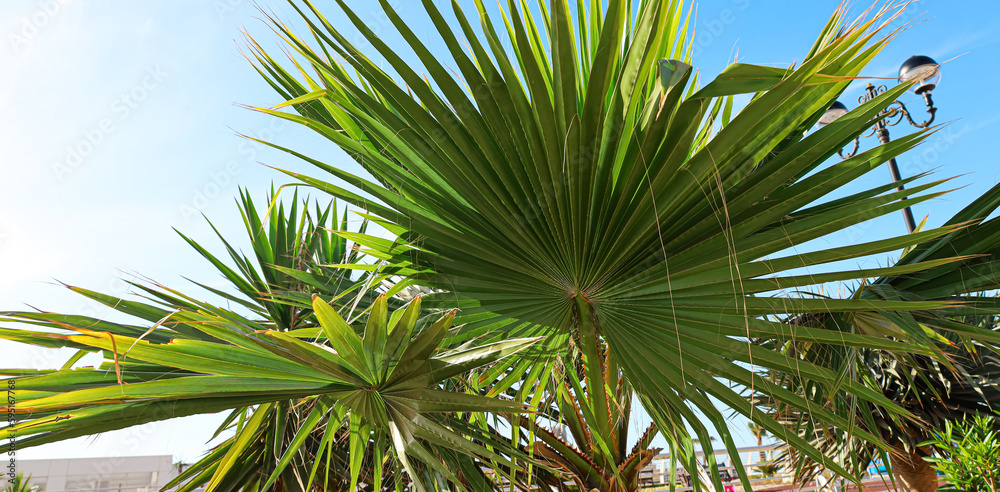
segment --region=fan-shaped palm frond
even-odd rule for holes
[[[475,2],[477,29],[455,1],[447,18],[431,0],[421,2],[451,56],[434,55],[386,0],[378,3],[424,69],[426,77],[368,27],[342,0],[336,2],[359,35],[330,23],[309,0],[291,1],[313,36],[312,47],[276,18],[272,25],[294,51],[295,72],[288,71],[251,40],[251,57],[285,102],[259,111],[304,125],[343,148],[365,171],[356,173],[273,144],[329,173],[321,177],[289,172],[291,176],[369,211],[399,239],[356,238],[397,273],[441,293],[427,297],[437,307],[458,307],[474,320],[457,333],[459,338],[487,335],[481,324],[504,322],[512,330],[574,338],[588,372],[600,370],[598,346],[605,342],[684,466],[696,468],[691,438],[707,442],[712,425],[730,449],[736,446],[715,400],[731,407],[809,456],[845,474],[845,470],[743,398],[739,388],[753,388],[873,443],[882,439],[764,378],[754,367],[795,372],[821,386],[843,388],[898,415],[912,415],[877,392],[820,365],[747,343],[748,338],[787,339],[929,355],[939,353],[930,336],[906,313],[947,307],[947,302],[921,302],[881,296],[847,299],[776,297],[773,292],[823,283],[926,271],[957,260],[947,257],[927,258],[891,267],[857,271],[822,266],[836,261],[891,251],[955,233],[963,224],[849,247],[789,252],[790,248],[902,207],[934,197],[934,182],[897,193],[894,183],[824,201],[826,197],[924,139],[926,132],[905,137],[819,171],[820,164],[871,125],[878,112],[908,88],[899,85],[813,134],[803,134],[894,35],[880,32],[893,15],[891,9],[871,10],[868,17],[849,24],[838,10],[801,66],[790,69],[734,64],[700,90],[687,54],[686,17],[680,2],[663,0],[584,2],[507,2],[498,22],[480,0]],[[811,313],[871,313],[898,321],[894,339],[775,321],[773,317]],[[732,115],[732,95],[755,94],[747,107]],[[600,411],[607,403],[606,388],[596,386],[589,396]],[[364,40],[386,63],[377,64],[351,40]],[[793,269],[822,267],[826,273],[800,276]]]

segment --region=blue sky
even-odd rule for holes
[[[0,57],[4,68],[0,86],[0,228],[0,310],[23,309],[28,304],[46,310],[111,315],[54,285],[55,279],[118,295],[127,294],[123,279],[141,275],[172,286],[186,286],[182,276],[217,284],[220,278],[170,228],[215,245],[200,214],[205,212],[228,237],[243,239],[243,231],[233,201],[239,184],[261,197],[272,184],[287,180],[261,163],[292,170],[310,170],[305,164],[239,139],[238,131],[302,149],[332,164],[350,165],[346,156],[308,131],[241,109],[238,104],[269,106],[281,101],[240,55],[240,29],[245,27],[276,53],[278,46],[249,0],[110,2],[79,0],[7,0],[0,18]],[[994,140],[1000,119],[996,81],[1000,72],[1000,3],[989,0],[923,0],[910,6],[900,20],[914,22],[863,73],[893,79],[900,63],[912,54],[925,54],[945,63],[942,83],[934,93],[939,122],[951,122],[922,146],[898,160],[904,177],[933,169],[935,178],[958,176],[948,187],[962,189],[914,209],[918,221],[928,213],[930,225],[940,224],[966,203],[1000,180]],[[704,0],[698,6],[695,66],[708,81],[739,53],[739,61],[783,66],[801,59],[839,0]],[[210,416],[153,424],[141,428],[21,451],[20,458],[171,454],[189,461],[196,459],[218,418]],[[894,214],[820,240],[832,244],[866,241],[906,232],[900,215]],[[0,343],[2,366],[47,368],[61,365],[66,354],[48,354]],[[347,1],[396,48],[402,44],[370,1]],[[417,1],[393,1],[403,18],[413,19],[416,34],[435,39]],[[856,183],[856,191],[888,181],[888,170],[877,170]],[[260,6],[290,20],[293,13],[282,0],[260,0]],[[853,108],[864,84],[855,82],[842,100]],[[922,116],[922,100],[910,94],[902,100]],[[344,22],[329,2],[323,2],[335,23]],[[732,426],[749,445],[742,422]],[[896,136],[911,130],[898,125],[891,129]]]

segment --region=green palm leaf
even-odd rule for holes
[[[332,407],[339,406],[348,418],[352,443],[351,464],[352,484],[357,482],[361,460],[373,431],[391,436],[395,446],[390,449],[412,476],[418,476],[413,459],[458,482],[453,472],[431,458],[426,446],[447,446],[458,451],[497,460],[508,459],[449,430],[446,422],[433,415],[470,411],[507,413],[523,411],[519,403],[436,389],[442,381],[513,354],[534,343],[533,339],[513,339],[478,347],[443,349],[439,347],[455,316],[450,313],[411,336],[418,321],[415,316],[402,317],[391,331],[386,316],[372,318],[364,338],[324,301],[317,297],[312,304],[329,344],[305,341],[273,330],[243,335],[244,343],[234,346],[221,337],[214,342],[176,339],[164,344],[75,327],[76,334],[53,333],[46,336],[110,353],[119,374],[128,374],[130,381],[119,381],[105,370],[83,369],[14,377],[19,399],[15,408],[2,407],[26,418],[0,431],[3,440],[17,434],[23,447],[135,425],[137,420],[148,421],[258,405],[220,461],[208,484],[208,490],[220,490],[236,469],[245,471],[244,451],[250,446],[276,401],[306,399],[311,409],[262,489],[268,489],[319,422],[329,422]],[[351,351],[365,344],[369,335],[384,339],[398,332],[404,335],[380,351]],[[371,370],[393,361],[396,368],[380,375]],[[386,313],[386,298],[378,298],[372,310]],[[204,329],[205,335],[214,336],[213,329]],[[419,312],[419,298],[413,309]],[[141,368],[149,368],[144,377]]]
[[[829,458],[839,460],[856,473],[861,473],[876,455],[891,463],[911,456],[919,465],[927,451],[918,446],[951,423],[969,414],[992,415],[1000,398],[1000,332],[997,325],[995,290],[1000,283],[1000,271],[993,267],[1000,248],[1000,220],[987,218],[1000,206],[1000,186],[995,187],[950,219],[947,225],[970,224],[945,236],[927,241],[905,251],[893,268],[940,259],[962,258],[914,273],[886,275],[856,289],[854,298],[892,298],[916,301],[951,301],[956,304],[946,310],[908,313],[906,317],[885,317],[872,313],[840,318],[831,314],[813,314],[792,319],[792,323],[859,332],[900,332],[896,323],[912,323],[921,326],[947,356],[944,360],[921,355],[902,355],[875,349],[818,344],[803,344],[790,339],[759,341],[767,345],[782,344],[785,353],[837,371],[841,381],[855,381],[871,388],[914,414],[914,419],[900,419],[877,404],[857,399],[852,391],[833,386],[824,390],[815,388],[797,374],[787,371],[772,371],[771,379],[791,391],[808,396],[816,407],[852,416],[854,426],[882,436],[901,452],[887,455],[870,442],[812,419],[811,413],[784,405],[763,394],[751,396],[766,403],[775,416],[795,432],[812,440]],[[822,465],[803,455],[788,451],[783,458],[804,480],[822,471]]]
[[[11,478],[7,480],[3,488],[0,488],[0,492],[37,492],[42,489],[39,486],[31,484],[31,475],[24,477],[23,473],[19,472]]]
[[[419,297],[407,303],[395,296],[406,284],[387,285],[390,275],[375,269],[354,273],[349,269],[364,260],[360,249],[351,245],[345,221],[329,223],[333,208],[285,207],[272,195],[263,221],[246,193],[239,204],[252,244],[251,261],[222,237],[230,262],[223,261],[192,240],[185,238],[232,283],[232,290],[207,289],[240,307],[240,314],[163,286],[135,284],[147,299],[129,300],[71,287],[79,293],[139,320],[137,325],[55,313],[5,313],[4,320],[43,326],[43,330],[5,329],[1,335],[10,340],[51,348],[68,347],[78,351],[59,371],[1,369],[0,375],[14,378],[21,423],[0,429],[4,435],[17,435],[19,447],[28,447],[164,419],[230,410],[215,437],[228,428],[236,433],[169,484],[186,491],[209,485],[216,490],[265,490],[273,485],[306,491],[312,483],[345,488],[360,477],[368,484],[384,480],[388,491],[431,473],[431,481],[443,476],[457,484],[489,484],[476,459],[511,464],[510,458],[520,459],[501,438],[454,419],[461,412],[519,412],[520,403],[443,390],[453,379],[527,348],[534,340],[511,339],[494,343],[444,345],[455,313],[422,318]],[[106,361],[98,368],[70,369],[87,352],[102,352]],[[406,434],[397,448],[391,428]],[[331,305],[312,297],[318,294],[334,299]],[[469,435],[479,436],[480,445],[466,439]],[[352,450],[343,445],[353,433]],[[337,310],[351,315],[350,323]]]
[[[457,3],[451,4],[458,25],[448,22],[430,0],[422,2],[448,48],[451,60],[433,55],[385,0],[378,2],[427,72],[426,81],[341,1],[337,2],[351,23],[405,85],[405,89],[323,17],[310,1],[290,1],[317,38],[313,49],[277,20],[272,24],[314,74],[291,75],[250,40],[259,70],[288,102],[262,112],[306,125],[348,151],[370,176],[351,173],[285,148],[329,174],[325,177],[287,174],[371,212],[400,232],[397,242],[356,238],[416,282],[440,292],[427,299],[437,307],[462,307],[462,315],[503,322],[549,336],[572,335],[583,352],[605,340],[643,403],[687,466],[694,467],[690,432],[709,443],[708,428],[690,407],[699,409],[731,449],[736,445],[713,398],[745,415],[814,459],[825,460],[819,451],[749,404],[734,387],[760,388],[791,406],[808,407],[810,403],[770,383],[746,365],[799,370],[822,385],[843,385],[836,372],[745,343],[748,337],[830,340],[831,330],[810,330],[772,319],[789,314],[872,312],[922,312],[951,305],[945,301],[919,302],[879,296],[860,299],[773,297],[774,289],[807,287],[821,282],[894,274],[901,270],[841,271],[829,267],[825,279],[785,273],[914,244],[955,233],[958,224],[913,236],[842,248],[789,254],[788,249],[902,207],[902,194],[883,186],[826,202],[826,197],[926,138],[926,132],[900,139],[813,174],[825,160],[871,125],[878,112],[908,88],[900,85],[808,137],[802,134],[892,37],[878,34],[894,13],[884,9],[847,26],[841,9],[834,16],[800,67],[785,69],[736,64],[699,90],[692,82],[691,60],[672,61],[686,46],[680,2],[611,0],[604,9],[577,9],[575,23],[567,1],[538,2],[545,29],[541,31],[528,4],[508,3],[497,23],[478,0],[475,8],[482,31],[476,31]],[[853,335],[845,345],[935,354],[937,350],[917,323],[900,322],[895,342],[879,335]],[[757,93],[750,104],[733,117],[720,115],[734,94]],[[907,189],[910,204],[935,197],[934,183]],[[944,257],[914,261],[911,272],[941,268],[951,260]],[[878,393],[853,384],[861,396],[907,416]],[[850,428],[848,419],[829,412],[821,417],[837,427]],[[497,32],[505,29],[514,49],[508,54]],[[463,33],[468,49],[455,41]]]

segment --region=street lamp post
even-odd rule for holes
[[[911,125],[918,128],[925,128],[933,123],[936,111],[931,95],[932,90],[937,86],[940,80],[939,65],[931,58],[919,55],[908,58],[900,68],[899,79],[900,83],[913,83],[913,92],[924,97],[928,115],[928,119],[919,123],[915,122],[904,104],[897,100],[892,102],[875,117],[875,123],[872,129],[854,140],[853,150],[846,154],[842,150],[837,152],[841,158],[846,159],[854,156],[859,150],[860,138],[875,135],[882,144],[888,143],[890,139],[888,127],[898,125],[904,118]],[[836,100],[819,120],[819,125],[827,125],[848,112],[848,107]],[[885,85],[874,86],[869,83],[864,93],[858,99],[859,104],[864,104],[887,90]],[[916,226],[911,210],[908,206],[903,209],[904,219],[909,233],[914,232]],[[898,183],[901,179],[895,158],[891,158],[888,163],[892,180]],[[898,184],[897,190],[904,191],[904,185]]]

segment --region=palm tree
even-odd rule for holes
[[[367,210],[393,228],[399,240],[359,239],[407,277],[436,291],[427,300],[440,307],[459,307],[474,321],[457,334],[458,339],[519,333],[570,337],[589,372],[598,370],[602,342],[621,362],[624,375],[685,465],[695,469],[691,438],[707,441],[708,429],[687,405],[698,408],[732,449],[734,442],[711,398],[724,402],[808,456],[846,474],[804,439],[787,431],[716,378],[763,392],[793,407],[814,409],[805,398],[784,391],[745,365],[798,372],[820,386],[843,387],[900,415],[911,415],[880,394],[835,373],[776,350],[762,350],[741,340],[749,338],[819,342],[938,357],[938,347],[905,313],[943,308],[949,303],[909,301],[876,296],[856,299],[774,298],[771,292],[827,282],[922,271],[954,260],[945,258],[868,271],[837,271],[804,277],[786,271],[897,249],[953,233],[960,225],[854,246],[793,255],[785,249],[902,207],[891,184],[808,207],[926,137],[921,132],[807,176],[846,142],[865,130],[879,110],[908,87],[899,85],[837,125],[803,136],[823,111],[892,36],[876,37],[891,13],[884,10],[851,24],[835,13],[801,66],[789,70],[736,64],[699,90],[693,85],[680,2],[623,0],[571,10],[567,2],[538,3],[538,12],[510,1],[499,24],[481,2],[476,1],[480,32],[454,3],[454,25],[428,0],[423,5],[448,48],[449,60],[436,58],[385,0],[379,4],[428,74],[426,80],[341,1],[344,14],[390,68],[382,69],[308,1],[292,2],[316,41],[312,47],[275,18],[272,25],[311,70],[287,71],[251,39],[251,54],[261,74],[278,90],[284,102],[258,111],[305,125],[348,151],[365,172],[357,174],[274,144],[329,174],[316,177],[288,171],[288,175]],[[872,312],[893,313],[895,335],[849,333],[774,320],[787,314]],[[820,409],[817,416],[839,429],[855,429],[849,418]],[[750,105],[732,117],[731,95],[755,93]],[[929,200],[931,183],[907,190],[911,201]],[[510,328],[491,333],[482,328],[488,322],[504,322]],[[859,437],[883,446],[881,436],[856,429]],[[606,405],[606,389],[594,388],[595,406]],[[511,39],[515,51],[507,53],[500,36]]]
[[[757,441],[757,446],[759,447],[763,446],[763,437],[768,436],[768,431],[762,427],[752,422],[748,422],[748,428]],[[763,463],[767,461],[766,451],[761,450],[759,453],[759,462]]]
[[[1,492],[37,492],[41,489],[39,486],[31,484],[31,474],[26,479],[21,472],[17,472],[13,479],[8,480],[5,485],[0,491]]]
[[[848,247],[789,252],[789,248],[937,196],[932,183],[897,192],[892,184],[825,199],[926,138],[926,131],[897,140],[822,170],[820,165],[873,124],[871,119],[909,87],[902,84],[808,136],[805,132],[894,35],[881,32],[895,14],[886,8],[849,23],[838,9],[799,66],[785,69],[735,63],[707,85],[698,84],[687,36],[689,14],[679,0],[625,0],[536,3],[509,1],[497,22],[481,0],[475,0],[478,29],[455,2],[451,21],[429,0],[423,2],[451,57],[437,59],[386,0],[378,2],[422,65],[426,79],[339,0],[347,20],[385,61],[383,70],[307,0],[289,0],[310,31],[312,47],[272,16],[273,28],[294,52],[290,71],[250,39],[248,54],[284,102],[259,111],[304,125],[348,152],[364,171],[353,172],[276,145],[327,173],[319,177],[288,172],[295,180],[343,199],[395,237],[336,230],[374,262],[300,262],[256,244],[264,268],[283,274],[267,278],[229,247],[236,270],[215,261],[239,291],[248,317],[153,285],[149,302],[124,301],[82,291],[142,320],[137,326],[51,313],[11,313],[8,320],[44,325],[47,331],[2,330],[7,340],[105,353],[104,371],[4,372],[29,392],[14,409],[32,417],[0,431],[0,439],[19,432],[29,446],[181,415],[229,411],[240,432],[188,476],[214,490],[310,489],[329,482],[338,439],[348,439],[347,487],[370,486],[392,468],[397,484],[421,489],[489,487],[482,468],[511,470],[537,465],[493,432],[482,432],[485,417],[518,413],[548,386],[540,383],[571,350],[580,354],[587,404],[598,415],[608,415],[616,385],[600,384],[603,358],[613,358],[676,458],[691,472],[698,469],[693,438],[708,446],[711,426],[730,450],[736,447],[718,400],[788,443],[800,453],[846,476],[847,470],[812,443],[742,397],[746,387],[886,450],[892,443],[766,378],[768,369],[797,375],[824,391],[839,388],[901,420],[913,414],[868,386],[780,348],[750,343],[750,339],[828,344],[943,360],[942,351],[912,314],[957,307],[950,300],[909,300],[878,294],[839,300],[774,295],[820,283],[925,272],[962,259],[944,256],[869,270],[841,270],[829,264],[928,243],[967,227],[966,223]],[[790,322],[789,316],[883,316],[893,337]],[[411,284],[431,293],[407,304],[394,295]],[[286,245],[288,234],[272,222],[270,240]],[[734,96],[753,94],[748,106],[733,115]],[[823,275],[797,275],[802,267],[823,268]],[[974,327],[965,334],[976,339],[993,333]],[[749,480],[733,452],[744,487]],[[255,234],[265,226],[248,219]]]
[[[1000,184],[955,215],[946,225],[972,223],[959,231],[905,252],[895,265],[909,264],[916,261],[962,255],[967,258],[959,262],[950,262],[923,273],[881,277],[856,289],[856,298],[877,292],[903,299],[956,301],[956,305],[948,311],[912,313],[913,319],[925,327],[947,357],[941,360],[922,355],[900,357],[880,350],[847,348],[818,344],[790,344],[784,349],[806,360],[822,365],[876,390],[918,418],[900,420],[880,406],[858,401],[847,391],[813,395],[813,403],[846,415],[855,415],[856,425],[882,437],[894,447],[887,455],[871,443],[815,424],[807,413],[780,404],[772,406],[775,416],[804,436],[812,436],[829,457],[843,460],[848,468],[860,474],[875,455],[883,454],[904,490],[920,492],[937,490],[937,473],[926,459],[934,449],[922,444],[965,415],[993,415],[1000,400],[1000,327],[993,307],[999,302],[992,294],[1000,285],[1000,271],[996,267],[1000,244],[1000,220],[988,217],[1000,206]],[[800,318],[794,322],[864,332],[892,329],[892,324],[873,313],[848,319],[825,315]],[[775,373],[773,379],[791,391],[806,394],[808,382],[795,375]],[[801,455],[791,456],[803,479],[823,469],[819,464]]]
[[[18,391],[39,391],[34,398],[19,394],[18,409],[29,408],[35,424],[15,428],[22,447],[53,442],[116,425],[110,415],[124,415],[136,423],[229,408],[231,412],[216,434],[233,427],[239,431],[192,465],[185,467],[167,487],[263,490],[273,485],[287,490],[346,489],[359,481],[376,490],[394,490],[412,475],[465,483],[483,491],[489,480],[464,452],[506,463],[518,453],[499,456],[445,428],[463,427],[450,422],[455,411],[486,410],[518,412],[519,403],[441,391],[439,383],[527,347],[533,340],[514,340],[479,346],[441,347],[455,313],[447,311],[420,317],[420,297],[403,302],[392,296],[408,285],[394,282],[382,289],[389,276],[374,270],[359,276],[332,265],[366,261],[363,254],[342,235],[349,235],[346,215],[338,219],[334,204],[312,208],[296,196],[288,209],[272,195],[263,221],[248,193],[241,194],[240,209],[253,250],[252,261],[220,236],[234,269],[197,242],[181,235],[233,284],[230,290],[202,286],[242,311],[220,308],[160,285],[134,284],[148,297],[140,302],[117,299],[84,289],[71,288],[114,309],[152,324],[151,329],[85,317],[32,312],[8,313],[10,319],[58,330],[63,334],[17,330],[5,332],[17,340],[44,346],[65,346],[79,350],[75,360],[110,343],[110,358],[96,370],[63,369],[49,372],[6,370],[2,374],[16,377]],[[175,387],[159,402],[138,396],[160,381]],[[68,419],[64,403],[44,400],[53,384],[75,401]],[[369,386],[375,386],[384,406],[364,403],[376,393]],[[116,394],[110,407],[102,407],[109,391]],[[291,388],[313,384],[315,391],[300,392]],[[349,324],[326,300],[353,319]],[[337,359],[360,345],[361,353]],[[83,425],[65,425],[74,419]],[[320,473],[316,463],[327,464]]]

